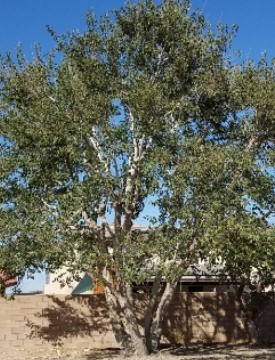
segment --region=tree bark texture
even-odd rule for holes
[[[144,340],[142,335],[138,326],[137,318],[135,314],[133,301],[131,292],[131,288],[126,286],[120,286],[114,294],[108,289],[106,289],[105,294],[109,311],[109,315],[111,320],[112,327],[117,341],[119,345],[123,348],[125,355],[137,355],[144,356],[148,354]]]
[[[146,344],[148,353],[153,353],[158,351],[161,337],[162,333],[162,327],[164,316],[168,309],[172,299],[175,293],[177,285],[177,280],[173,283],[167,282],[163,293],[158,303],[154,305],[153,313],[150,320],[147,320],[147,326],[145,326],[145,330]]]
[[[257,345],[258,343],[258,331],[257,326],[255,320],[255,313],[254,315],[252,309],[249,308],[249,303],[251,303],[251,294],[246,294],[244,293],[244,289],[245,285],[241,284],[237,290],[236,296],[239,303],[240,308],[242,315],[243,320],[244,318],[244,324],[249,343],[249,344],[253,345]],[[245,295],[249,296],[250,298],[249,300],[245,299]]]

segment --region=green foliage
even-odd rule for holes
[[[114,269],[118,280],[125,283],[140,282],[160,271],[164,276],[174,279],[184,274],[188,266],[208,257],[212,265],[219,259],[224,265],[224,271],[235,277],[247,275],[254,266],[266,277],[274,270],[274,226],[269,220],[274,210],[274,149],[275,115],[274,66],[266,64],[265,57],[256,65],[251,62],[236,66],[230,62],[228,53],[235,30],[222,25],[213,31],[200,12],[189,13],[189,2],[165,0],[158,5],[149,0],[136,4],[129,4],[99,20],[90,12],[87,16],[87,29],[83,34],[71,33],[59,36],[49,29],[57,44],[58,49],[43,57],[39,48],[33,60],[27,61],[19,47],[16,62],[8,55],[1,57],[0,186],[1,211],[0,226],[0,267],[9,272],[23,272],[30,267],[55,269],[65,264],[73,271],[82,270],[92,273],[106,267]],[[152,214],[152,226],[147,234],[134,234],[131,228],[147,200],[153,199],[160,215]],[[61,53],[61,61],[55,61],[55,51]]]

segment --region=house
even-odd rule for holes
[[[44,294],[64,294],[68,295],[83,294],[97,294],[104,293],[104,286],[99,283],[94,284],[92,278],[87,274],[83,274],[79,281],[74,280],[72,283],[63,285],[56,280],[56,274],[49,274],[44,287]],[[233,285],[229,282],[221,283],[219,277],[215,276],[203,276],[185,275],[187,276],[182,276],[178,284],[177,292],[224,292],[231,291]],[[150,278],[144,283],[140,285],[133,284],[133,293],[143,293],[148,292],[153,285],[154,278]],[[165,283],[164,279],[163,283]]]
[[[178,284],[177,290],[180,292],[225,292],[232,289],[232,285],[230,281],[223,278],[223,282],[221,282],[221,277],[217,274],[221,273],[222,264],[218,262],[216,266],[209,270],[209,264],[204,260],[199,260],[197,264],[188,268],[185,276],[182,276]],[[64,267],[53,273],[47,273],[44,288],[44,294],[95,294],[104,293],[104,286],[100,283],[92,279],[88,274],[84,273],[78,274],[79,280],[71,279],[71,281],[66,281],[67,278],[72,278],[67,269]],[[154,277],[150,277],[144,284],[140,285],[133,284],[133,292],[145,292],[149,291],[154,281]],[[148,231],[148,227],[136,224],[134,224],[132,228],[133,232],[145,233]],[[150,260],[151,266],[159,260],[156,257]],[[113,224],[108,227],[112,230]],[[212,275],[214,270],[216,275]],[[164,278],[163,283],[166,282]]]
[[[67,269],[64,267],[54,273],[46,272],[46,278],[44,288],[44,294],[54,295],[61,294],[65,295],[74,294],[91,294],[95,293],[93,289],[94,287],[91,277],[87,274],[83,273],[78,274],[79,280],[73,279],[70,281],[65,281],[70,275]]]
[[[221,282],[221,276],[210,274],[204,261],[199,261],[194,270],[194,267],[188,267],[186,275],[182,276],[178,284],[177,291],[180,292],[221,292],[234,291],[230,279],[223,278]],[[73,280],[69,282],[66,282],[66,278],[70,276],[65,267],[53,273],[47,273],[46,278],[46,282],[44,286],[44,293],[47,294],[95,294],[104,293],[104,286],[100,283],[92,279],[88,274],[84,273],[79,274],[79,280]],[[133,284],[133,292],[138,293],[148,292],[153,285],[154,277],[152,277],[142,284]],[[165,283],[165,279],[163,279],[163,284]]]
[[[71,275],[65,267],[64,267],[52,273],[47,271],[46,275],[46,279],[44,287],[44,294],[94,294],[103,293],[104,289],[103,285],[94,280],[94,282],[88,274],[82,273],[78,274],[79,280],[73,279]],[[131,227],[133,232],[138,232],[143,233],[147,231],[149,227],[141,225],[135,224]],[[109,224],[109,228],[111,231],[114,230],[114,223]],[[106,230],[106,236],[110,236],[108,230]],[[67,278],[71,278],[71,281],[66,281]]]

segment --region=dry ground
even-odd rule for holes
[[[172,352],[168,350],[162,351],[157,355],[153,355],[143,359],[139,356],[128,358],[130,360],[210,360],[269,360],[275,360],[275,348],[252,348],[243,346],[241,347],[207,347],[188,350],[183,350],[179,349]],[[9,350],[2,349],[0,352],[0,360],[106,360],[118,360],[123,358],[120,352],[115,350],[83,350],[81,351],[77,350],[49,349],[33,350],[21,349],[9,351]]]

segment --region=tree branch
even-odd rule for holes
[[[104,156],[103,150],[102,150],[96,135],[96,131],[94,127],[92,129],[92,134],[91,136],[87,135],[86,137],[86,141],[89,147],[90,148],[96,152],[98,158],[100,163],[104,165],[104,168],[107,175],[110,175],[110,173],[108,161]]]

